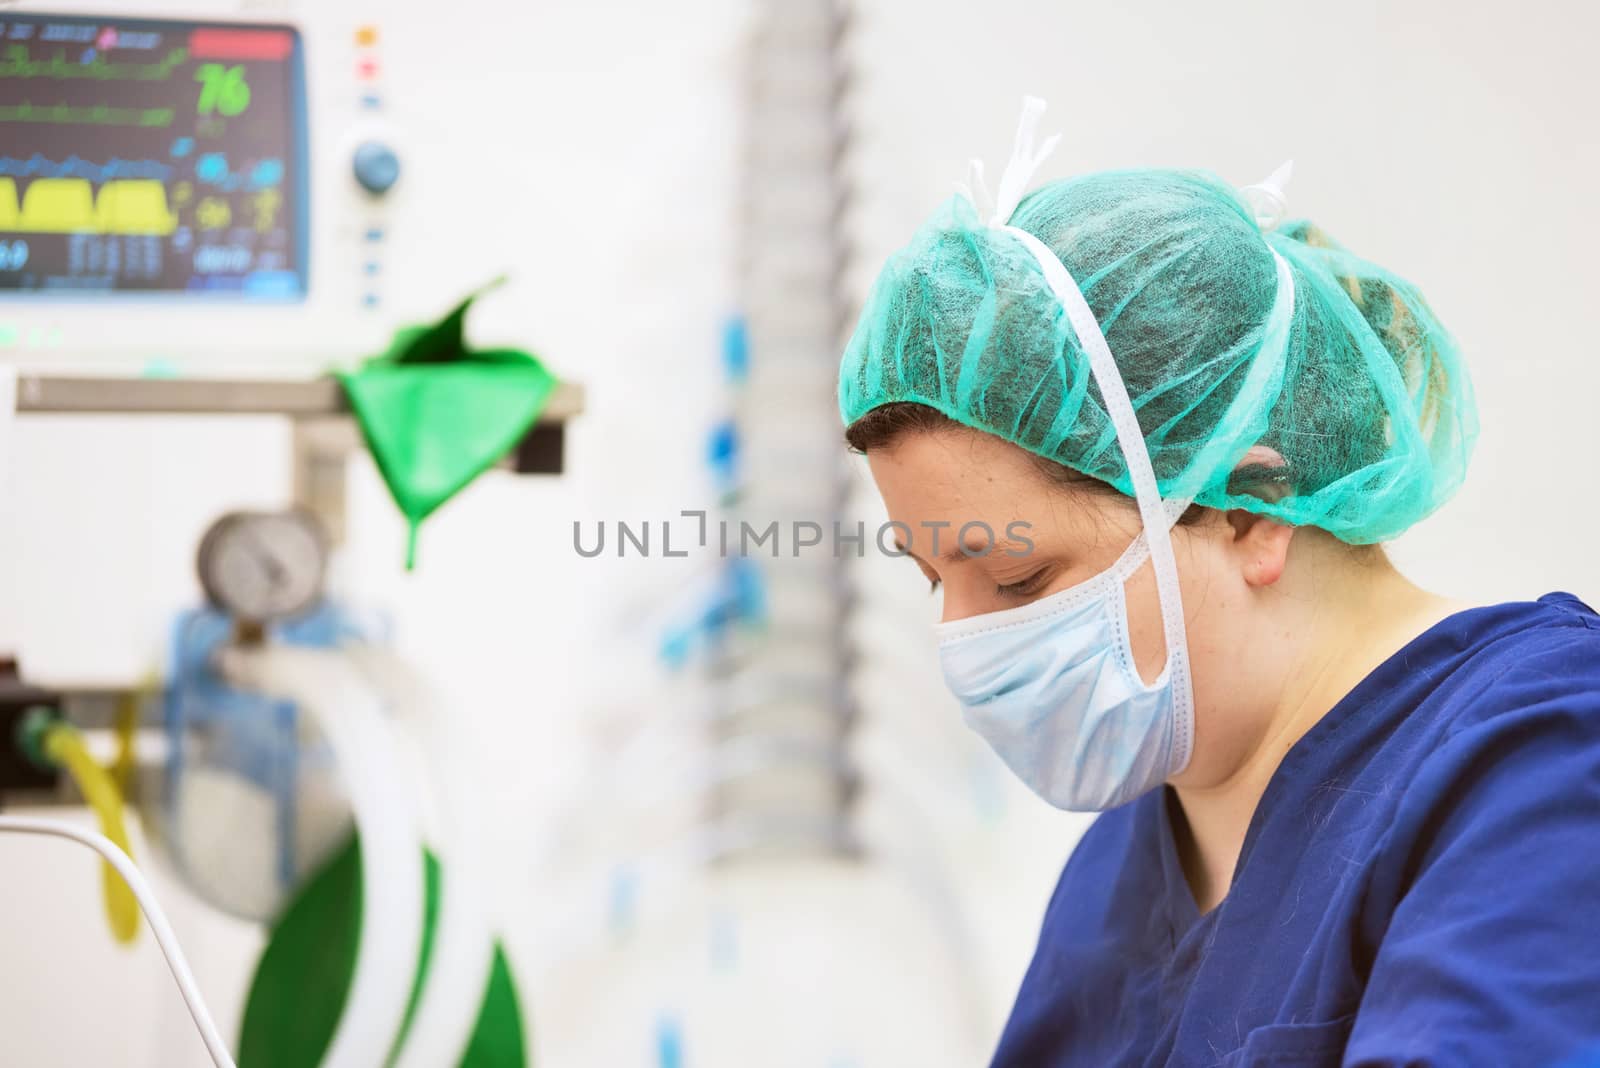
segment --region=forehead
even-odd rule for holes
[[[936,526],[949,526],[939,543],[947,548],[965,523],[982,523],[1000,532],[1010,523],[1018,520],[1037,524],[1080,509],[1041,472],[1030,453],[995,436],[964,430],[917,431],[903,435],[890,447],[871,451],[867,459],[891,520],[910,528],[910,549],[922,555],[918,547]]]
[[[913,489],[923,496],[977,497],[988,493],[1021,490],[1034,483],[1046,482],[1028,452],[993,435],[958,427],[911,431],[900,435],[890,446],[872,450],[867,457],[875,477],[900,489]]]

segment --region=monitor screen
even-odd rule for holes
[[[291,300],[305,295],[307,202],[303,67],[299,34],[290,26],[20,14],[0,10],[0,294],[206,293],[249,299]]]

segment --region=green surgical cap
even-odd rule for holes
[[[1371,543],[1395,537],[1444,502],[1462,481],[1477,428],[1471,386],[1457,346],[1412,284],[1340,248],[1307,222],[1272,225],[1238,190],[1202,171],[1141,170],[1102,173],[1051,183],[1021,199],[1008,224],[1033,235],[1064,264],[1094,314],[1132,401],[1161,495],[1223,509],[1239,508],[1327,530],[1348,543]],[[841,361],[840,412],[847,427],[880,406],[901,402],[929,406],[958,421],[1133,494],[1127,465],[1077,335],[1035,257],[1018,236],[981,221],[971,199],[956,195],[885,265]]]

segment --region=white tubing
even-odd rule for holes
[[[56,820],[0,816],[0,831],[58,837],[73,840],[94,850],[119,873],[134,895],[168,964],[184,1001],[214,1064],[219,1068],[235,1068],[235,1064],[208,1010],[174,932],[151,887],[126,853],[109,839],[98,833]]]
[[[416,816],[396,741],[378,697],[341,652],[279,645],[220,650],[217,664],[231,684],[293,701],[322,729],[336,761],[360,835],[362,902],[358,951],[347,1000],[320,1068],[373,1068],[386,1063],[403,1019],[417,971],[422,935],[424,899],[423,851]]]
[[[484,889],[488,884],[482,793],[477,780],[483,764],[473,758],[472,733],[433,696],[424,680],[397,659],[378,647],[351,645],[346,650],[384,694],[416,743],[438,815],[430,836],[441,868],[439,907],[428,968],[410,1028],[392,1068],[430,1068],[459,1062],[478,1018],[492,969],[495,937],[484,903]]]

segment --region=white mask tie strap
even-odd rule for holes
[[[1000,184],[996,209],[989,225],[1010,234],[1033,255],[1060,304],[1085,353],[1128,468],[1156,578],[1177,723],[1172,758],[1172,774],[1186,768],[1193,748],[1193,697],[1180,588],[1170,532],[1171,518],[1163,501],[1134,408],[1109,347],[1088,302],[1061,260],[1034,235],[1008,223],[1035,171],[1059,142],[1059,134],[1035,148],[1035,130],[1046,105],[1040,98],[1028,97],[1024,102],[1014,150]]]

